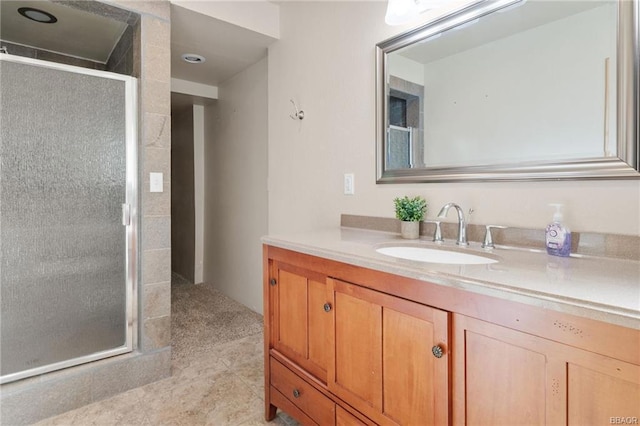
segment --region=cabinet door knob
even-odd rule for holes
[[[330,312],[332,308],[331,304],[327,302],[327,303],[324,304],[323,308],[325,312]]]
[[[277,282],[275,278],[271,278],[270,281],[269,280],[271,286],[275,286]]]
[[[294,389],[293,392],[294,399],[295,398],[299,398],[300,396],[300,391],[298,389]]]
[[[436,345],[432,347],[432,351],[433,355],[437,358],[441,358],[443,356],[444,352],[442,348],[438,345]]]

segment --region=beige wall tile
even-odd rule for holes
[[[171,67],[170,62],[170,40],[166,40],[165,44],[145,44],[143,51],[143,55],[142,77],[148,79],[164,82],[170,82],[171,77],[170,74]]]
[[[83,406],[91,402],[91,375],[87,373],[70,377],[65,380],[46,380],[34,386],[9,394],[3,392],[0,408],[2,415],[2,425],[9,425],[31,424],[43,418]]]
[[[143,16],[143,36],[147,41],[147,45],[156,45],[165,46],[170,44],[171,32],[171,27],[170,22],[160,19],[155,19],[149,16]]]
[[[142,246],[143,250],[149,250],[171,248],[171,216],[145,216],[142,220]]]
[[[142,1],[112,0],[111,1],[113,4],[123,8],[143,14],[152,15],[166,20],[170,20],[170,3],[166,0]]]
[[[171,320],[170,316],[165,316],[163,317],[151,318],[144,320],[143,327],[144,333],[143,331],[142,348],[144,352],[149,351],[171,345]]]
[[[143,144],[149,147],[171,149],[171,118],[169,115],[150,113],[145,113],[143,116],[143,128],[144,132],[143,137]]]
[[[148,180],[142,184],[145,186],[142,189],[142,214],[146,216],[159,215],[170,215],[171,211],[170,201],[171,197],[170,192],[171,188],[170,183],[165,177],[164,182],[164,192],[160,193],[154,193],[148,192],[149,184]]]
[[[143,169],[144,177],[143,182],[148,183],[149,179],[149,172],[162,172],[164,175],[164,181],[170,181],[171,165],[171,150],[168,148],[164,148],[146,147],[144,150]],[[149,190],[149,186],[148,185],[142,190],[146,192]]]
[[[139,354],[124,361],[109,366],[104,368],[96,369],[93,373],[92,401],[97,401],[139,386],[170,376],[170,366],[171,352],[170,347],[162,350],[147,354]]]
[[[144,299],[143,314],[143,320],[171,315],[171,284],[169,281],[164,283],[151,284],[143,286]]]
[[[142,98],[141,107],[143,112],[150,112],[159,114],[170,115],[170,81],[162,81],[143,79],[141,85]]]
[[[150,284],[170,281],[171,273],[171,249],[160,249],[158,250],[144,250],[142,254],[142,280],[143,284]]]

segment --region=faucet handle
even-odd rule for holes
[[[444,240],[442,236],[441,227],[441,221],[439,220],[424,220],[425,223],[431,223],[435,224],[434,236],[432,241],[435,242],[439,243],[444,242]]]
[[[486,230],[484,240],[481,246],[483,248],[494,248],[495,246],[493,242],[491,231],[491,229],[506,229],[507,227],[508,226],[492,225],[487,225],[485,226]]]

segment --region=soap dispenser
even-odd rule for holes
[[[567,257],[570,255],[571,247],[571,232],[563,223],[562,204],[549,204],[556,209],[552,222],[546,227],[545,238],[547,253],[554,256]]]

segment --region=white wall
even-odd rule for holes
[[[551,160],[559,158],[595,158],[604,156],[605,78],[605,58],[615,64],[616,42],[613,32],[616,5],[608,4],[540,26],[425,64],[425,141],[425,164],[433,165],[486,164],[527,160]],[[609,94],[615,89],[615,69],[610,65]],[[610,106],[614,111],[610,116],[609,131],[615,129],[615,107],[613,101]],[[491,141],[491,149],[487,149],[486,141]],[[616,134],[609,134],[612,141]]]
[[[424,85],[425,75],[424,65],[400,55],[393,55],[388,62],[389,72],[388,70],[388,75],[395,76],[407,81],[409,81],[420,85]]]
[[[267,234],[267,59],[265,58],[241,72],[219,86],[219,100],[213,105],[205,107],[205,205],[204,280],[215,285],[221,292],[262,314],[262,251],[260,236]]]
[[[398,185],[375,185],[375,44],[400,32],[402,28],[385,26],[385,2],[281,2],[281,39],[269,47],[269,233],[278,234],[339,225],[340,213],[393,217],[392,199],[396,196],[417,194],[425,196],[430,204],[429,218],[434,216],[442,205],[450,201],[458,202],[465,208],[474,207],[473,222],[537,228],[544,228],[553,214],[547,203],[560,202],[566,205],[566,218],[572,230],[640,235],[640,181],[515,182],[511,183],[453,183]],[[356,195],[342,196],[343,175],[346,171],[355,173]],[[303,121],[290,120],[292,97],[306,113]]]

